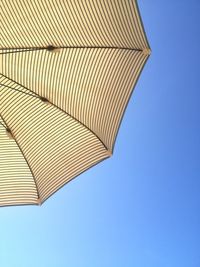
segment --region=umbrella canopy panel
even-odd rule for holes
[[[1,0],[0,60],[0,205],[40,204],[61,187],[80,173],[111,155],[119,126],[126,106],[143,67],[150,54],[150,49],[142,25],[136,1],[109,0],[101,1],[84,0],[80,1],[63,1],[53,0],[47,1]]]

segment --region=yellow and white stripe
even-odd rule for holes
[[[108,157],[112,154],[114,144],[121,120],[134,87],[145,63],[149,56],[150,49],[143,29],[136,1],[132,0],[49,0],[42,1],[36,0],[1,0],[0,63],[0,205],[39,204],[43,202],[62,186],[88,168]]]

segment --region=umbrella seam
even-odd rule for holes
[[[143,49],[139,48],[120,47],[114,46],[78,46],[54,46],[56,47],[51,46],[53,47],[52,52],[57,49],[105,49],[122,50],[133,51],[138,52],[142,52],[144,48]],[[14,53],[25,52],[29,52],[41,50],[48,50],[49,46],[45,47],[18,47],[4,48],[0,48],[0,51],[9,50],[9,52],[0,52],[0,55]],[[15,49],[20,51],[13,51],[11,50],[16,50]]]

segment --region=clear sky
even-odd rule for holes
[[[200,267],[200,108],[200,0],[139,0],[138,3],[149,42],[152,50],[152,54],[143,71],[130,101],[120,129],[113,157],[101,163],[83,174],[64,187],[40,207],[34,206],[0,208],[0,267],[145,267]]]

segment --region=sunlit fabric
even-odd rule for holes
[[[1,0],[0,5],[0,108],[0,206],[30,204],[41,204],[56,191],[72,179],[87,169],[112,155],[115,141],[122,117],[134,87],[145,63],[151,52],[142,25],[136,1],[132,0],[91,0],[71,1],[48,0],[44,1],[36,0],[32,1],[22,0]]]

